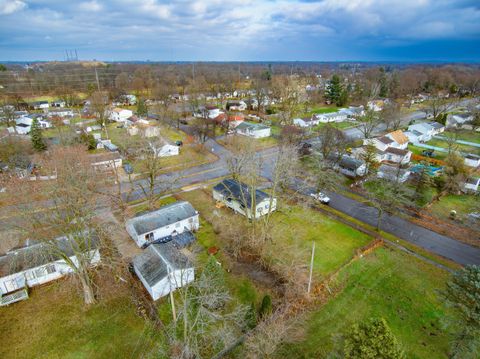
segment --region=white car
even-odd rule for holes
[[[323,204],[329,204],[330,200],[330,199],[328,196],[321,192],[317,192],[319,193],[311,193],[310,196],[316,200],[322,203]]]

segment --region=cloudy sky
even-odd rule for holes
[[[156,0],[74,0],[0,0],[0,60],[64,60],[65,49],[77,49],[80,59],[117,60],[178,60],[241,61],[254,60],[373,61],[377,60],[396,61],[480,61],[480,0],[235,0],[166,1]]]

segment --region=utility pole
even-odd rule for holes
[[[307,293],[309,294],[311,290],[311,286],[313,270],[314,257],[315,249],[315,242],[313,242],[312,249],[311,259],[310,268],[309,279]]]
[[[96,66],[95,68],[95,74],[97,86],[98,91],[100,91],[100,86],[97,70]]]

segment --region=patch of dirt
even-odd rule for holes
[[[441,220],[433,216],[429,215],[425,213],[420,213],[418,218],[413,218],[410,220],[414,223],[438,233],[445,235],[465,243],[469,244],[473,246],[480,247],[480,231],[476,231],[472,229],[463,226],[453,221],[449,222]]]

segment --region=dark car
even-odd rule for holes
[[[183,145],[183,141],[179,140],[174,143],[178,146],[182,146]]]
[[[126,173],[128,174],[132,174],[133,172],[133,168],[130,164],[126,163],[128,164],[124,164],[123,167]]]

